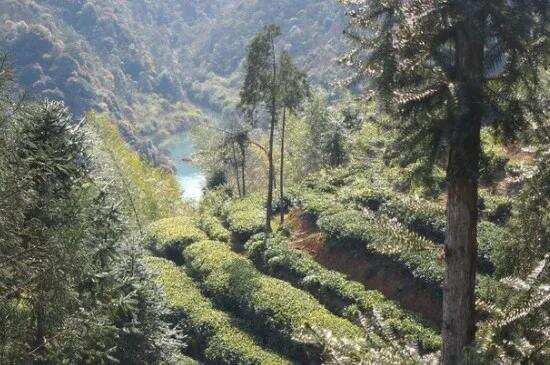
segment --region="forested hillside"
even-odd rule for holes
[[[550,86],[547,0],[494,1],[278,0],[0,0],[0,329],[0,364],[111,364],[206,365],[275,364],[381,365],[550,364]]]
[[[192,103],[207,112],[231,112],[236,104],[235,92],[238,88],[239,73],[248,39],[267,23],[278,22],[285,31],[285,46],[305,64],[315,82],[327,85],[336,75],[335,60],[342,48],[342,11],[333,1],[212,1],[172,0],[153,2],[143,0],[129,1],[91,1],[69,0],[27,1],[8,0],[0,2],[1,47],[12,56],[10,60],[20,82],[32,95],[65,101],[77,116],[90,109],[108,112],[116,118],[128,120],[144,136],[155,136],[159,128],[178,129],[199,117],[193,111]],[[171,106],[158,110],[155,105],[167,101]]]

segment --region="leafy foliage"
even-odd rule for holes
[[[137,363],[173,363],[182,344],[178,332],[171,329],[164,320],[166,308],[155,287],[136,260],[138,253],[125,223],[126,218],[118,208],[114,193],[102,179],[96,176],[103,171],[94,169],[96,161],[90,153],[81,124],[73,124],[66,108],[58,101],[32,104],[21,104],[19,109],[1,109],[12,123],[4,125],[1,137],[0,211],[8,213],[0,218],[0,313],[1,317],[0,358],[2,363],[39,362],[61,363],[70,361],[103,363],[117,361]]]
[[[232,252],[228,246],[218,243],[205,241],[191,245],[184,250],[184,256],[187,264],[193,273],[197,275],[208,293],[226,308],[237,310],[251,319],[258,330],[290,354],[309,354],[309,359],[316,359],[316,348],[307,346],[295,338],[302,327],[309,323],[330,330],[338,336],[348,338],[362,338],[362,331],[348,321],[331,314],[312,297],[308,294],[280,280],[261,275],[247,259]]]
[[[172,217],[186,210],[186,206],[181,202],[179,186],[173,175],[166,171],[153,166],[148,162],[143,160],[121,137],[116,127],[109,121],[105,115],[99,115],[92,113],[87,116],[87,121],[92,135],[96,137],[93,149],[98,164],[104,164],[110,167],[106,172],[116,183],[116,188],[124,198],[124,209],[126,214],[132,218],[138,230],[142,230],[147,224],[159,219]]]
[[[149,270],[155,274],[155,279],[163,288],[170,306],[179,320],[183,321],[185,331],[189,334],[191,350],[203,349],[202,354],[208,361],[227,364],[236,363],[259,364],[278,364],[289,363],[283,357],[263,349],[257,339],[240,329],[243,325],[227,314],[214,308],[211,302],[202,295],[199,288],[182,268],[177,267],[169,261],[158,258],[149,257],[144,260]]]
[[[244,237],[249,237],[263,230],[265,213],[264,211],[265,201],[260,195],[254,194],[250,194],[244,198],[231,200],[225,207],[222,214],[228,226],[230,231],[238,234]]]
[[[528,178],[522,190],[517,197],[518,212],[512,218],[510,224],[510,232],[503,241],[503,249],[499,251],[500,266],[498,265],[500,276],[522,277],[524,273],[532,271],[537,263],[541,261],[550,250],[549,211],[549,203],[548,194],[550,187],[550,170],[547,157],[547,152],[542,151],[533,174]]]
[[[434,162],[433,156],[426,158],[426,151],[436,151],[433,146],[444,146],[453,129],[453,117],[458,115],[461,99],[457,85],[463,76],[453,55],[457,48],[458,37],[464,24],[461,20],[465,13],[469,18],[482,17],[485,35],[481,40],[484,65],[479,81],[483,90],[482,99],[476,101],[480,103],[484,119],[505,137],[511,137],[522,128],[529,128],[530,119],[542,126],[542,110],[539,103],[540,89],[539,66],[543,64],[548,45],[546,37],[544,1],[530,1],[521,3],[483,2],[466,9],[470,4],[458,5],[452,2],[413,1],[406,4],[377,1],[343,1],[349,10],[349,26],[346,32],[354,47],[344,58],[344,62],[356,69],[358,78],[367,82],[369,90],[377,93],[381,101],[394,116],[402,133],[399,139],[401,147],[407,145],[408,153],[401,149],[401,159],[411,162],[411,158],[421,158],[426,162]]]
[[[375,319],[384,323],[384,327],[389,329],[396,336],[391,342],[404,341],[403,345],[408,344],[418,346],[425,351],[436,351],[440,345],[440,339],[434,331],[425,327],[411,316],[403,311],[377,291],[367,291],[361,284],[348,280],[344,275],[324,268],[305,253],[290,248],[286,239],[279,235],[268,238],[258,235],[245,245],[247,252],[255,263],[268,273],[290,281],[295,285],[309,292],[332,311],[354,322],[359,322],[362,317],[366,322]],[[385,334],[375,330],[382,338]]]
[[[173,254],[178,255],[183,248],[195,242],[203,240],[207,238],[206,234],[203,231],[196,227],[193,219],[185,217],[176,217],[159,220],[150,225],[148,229],[149,242],[149,246],[153,252],[163,255],[167,254],[169,255]]]
[[[227,242],[230,238],[230,233],[221,223],[218,218],[212,216],[206,215],[200,215],[196,220],[196,226],[206,233],[211,240],[222,242]]]
[[[321,216],[318,222],[319,227],[327,234],[331,243],[351,247],[360,247],[364,245],[367,250],[393,258],[407,267],[415,276],[429,283],[437,284],[443,280],[443,268],[438,259],[442,252],[440,247],[404,229],[394,222],[383,218],[375,217],[367,212],[349,210]]]
[[[548,314],[550,298],[550,291],[548,285],[548,262],[549,256],[547,253],[542,261],[536,263],[531,272],[521,277],[508,277],[501,280],[508,288],[499,299],[501,310],[497,311],[495,317],[482,324],[476,346],[469,350],[472,360],[478,362],[492,362],[496,361],[504,363],[525,362],[546,363],[549,359],[548,347],[549,343],[548,334]]]

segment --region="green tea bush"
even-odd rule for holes
[[[265,337],[290,353],[305,357],[310,361],[318,361],[322,349],[306,344],[296,339],[304,327],[313,326],[329,331],[339,338],[360,339],[364,337],[363,331],[349,321],[332,314],[309,294],[292,286],[287,282],[260,274],[249,260],[231,251],[228,246],[209,241],[204,241],[193,244],[184,250],[184,256],[187,264],[193,273],[199,278],[207,292],[215,298],[223,306],[242,313],[253,322],[257,330],[262,332]]]
[[[442,246],[419,236],[409,231],[394,221],[382,216],[376,216],[367,212],[363,213],[355,210],[347,210],[337,213],[323,214],[318,222],[318,226],[327,236],[330,245],[343,245],[347,247],[364,248],[369,252],[386,257],[392,261],[400,264],[416,278],[422,281],[435,289],[439,290],[443,282],[444,274],[443,253]],[[488,275],[478,274],[477,292],[478,298],[487,303],[492,302],[492,294],[489,288],[498,286],[498,282]],[[495,250],[487,249],[491,256],[495,254]],[[485,251],[481,248],[479,253],[483,255]]]
[[[225,188],[219,188],[212,190],[208,190],[203,196],[200,202],[199,211],[204,214],[209,215],[216,217],[220,217],[223,215],[225,203],[231,199],[231,198],[228,192]]]
[[[506,224],[509,220],[511,216],[512,212],[512,202],[508,197],[497,195],[490,194],[482,190],[480,196],[479,206],[481,218],[489,221],[496,224],[502,225]]]
[[[407,228],[417,234],[433,241],[439,244],[443,244],[445,240],[446,230],[446,214],[444,206],[422,199],[410,199],[394,200],[383,206],[382,210],[388,217],[396,219]],[[506,229],[487,221],[479,221],[477,229],[479,271],[485,273],[492,273],[495,269],[495,263],[493,258],[493,254],[497,244],[502,240],[506,233]]]
[[[207,234],[210,239],[217,241],[225,242],[229,241],[230,236],[230,232],[222,225],[218,218],[208,215],[203,214],[198,217],[195,221],[198,228],[199,228]]]
[[[251,194],[246,197],[229,201],[225,206],[222,214],[228,226],[230,231],[236,234],[245,241],[251,236],[262,231],[265,223],[265,209],[264,211],[265,202],[262,196],[255,194]]]
[[[318,221],[319,228],[326,233],[330,245],[334,245],[361,248],[365,247],[368,251],[388,257],[394,261],[402,264],[416,277],[430,284],[438,285],[443,279],[443,267],[438,258],[442,251],[441,247],[409,231],[391,220],[354,210],[346,210],[333,214],[323,214]]]
[[[371,321],[376,321],[380,317],[382,327],[391,329],[392,333],[405,342],[417,344],[424,351],[436,351],[441,345],[441,338],[435,331],[424,326],[413,317],[402,310],[392,302],[384,297],[382,293],[372,290],[366,290],[360,283],[348,280],[343,274],[326,269],[307,254],[289,247],[287,239],[279,235],[265,240],[263,235],[257,235],[244,246],[252,260],[263,270],[291,282],[294,285],[307,291],[316,297],[332,311],[352,321],[358,321],[361,313]]]
[[[293,187],[289,193],[292,197],[292,205],[300,207],[303,211],[310,219],[315,220],[318,218],[321,213],[340,207],[340,205],[336,200],[333,194],[303,187]]]
[[[422,198],[412,198],[387,189],[381,189],[370,186],[366,186],[357,191],[346,190],[340,195],[340,199],[344,202],[354,203],[360,207],[366,207],[370,209],[397,221],[409,230],[429,240],[442,245],[445,239],[446,231],[446,216],[445,207],[441,205]],[[478,226],[479,268],[481,272],[490,273],[494,271],[495,265],[493,254],[495,247],[495,242],[499,242],[506,233],[505,228],[497,226],[491,222],[481,221]],[[346,224],[352,226],[353,221]],[[362,237],[355,237],[361,241]],[[495,210],[500,209],[495,206]],[[349,236],[353,238],[353,233]]]
[[[356,184],[343,188],[339,193],[339,198],[344,204],[352,203],[361,207],[366,207],[374,211],[379,210],[381,206],[391,200],[392,192],[389,188],[383,188],[366,183],[364,185],[356,186],[360,184]]]
[[[389,217],[394,218],[409,229],[422,236],[438,243],[443,243],[445,239],[446,222],[445,207],[424,199],[406,198],[403,196],[394,196],[392,199],[382,206],[381,212]]]
[[[288,212],[289,208],[293,205],[291,196],[287,194],[285,194],[281,200],[281,197],[275,197],[273,201],[273,212],[275,212],[280,213],[281,211]]]
[[[193,219],[181,216],[172,218],[162,219],[150,225],[148,231],[148,247],[154,252],[162,255],[166,255],[177,260],[178,260],[182,248],[194,242],[207,239],[206,233],[197,228]]]
[[[509,160],[505,155],[498,154],[493,151],[484,151],[481,156],[480,163],[480,181],[483,183],[493,183],[497,181],[503,177],[505,173],[506,166]]]
[[[145,260],[146,266],[155,274],[155,280],[164,290],[168,303],[178,317],[177,319],[184,322],[188,335],[187,339],[191,346],[196,348],[210,362],[220,364],[282,364],[291,362],[279,355],[262,348],[255,339],[241,329],[241,324],[235,322],[236,320],[220,310],[215,309],[210,301],[202,295],[200,290],[189,276],[181,269],[168,260],[150,257]]]
[[[366,207],[373,211],[377,211],[397,220],[402,224],[411,230],[422,236],[439,243],[443,243],[445,236],[445,228],[446,224],[445,211],[445,207],[425,199],[417,198],[412,198],[404,194],[398,193],[388,188],[381,188],[375,185],[365,185],[358,189],[344,191],[341,197],[342,201],[353,203],[361,207]]]
[[[314,189],[320,192],[331,193],[335,193],[337,189],[345,184],[347,178],[354,173],[348,168],[346,167],[340,167],[327,170],[322,170],[307,177],[303,183],[303,187],[310,189]]]

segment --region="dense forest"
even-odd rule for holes
[[[310,0],[162,0],[0,0],[0,339],[0,364],[545,364],[550,362],[550,165],[548,1]],[[185,176],[191,166],[205,178],[200,198],[187,199]],[[191,149],[191,155],[173,155]]]
[[[327,86],[336,81],[338,72],[333,62],[343,49],[340,35],[343,28],[343,12],[337,4],[329,1],[283,1],[275,3],[268,1],[181,1],[171,0],[156,2],[142,0],[132,1],[17,1],[8,0],[0,2],[1,47],[8,55],[21,85],[29,95],[56,100],[63,100],[77,117],[89,110],[109,113],[125,130],[126,139],[145,156],[160,164],[168,164],[156,147],[170,134],[202,119],[202,115],[231,113],[235,107],[245,49],[249,39],[266,24],[276,22],[285,28],[285,47],[299,56],[317,82]]]

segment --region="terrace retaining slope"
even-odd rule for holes
[[[306,251],[319,263],[329,269],[343,273],[350,279],[361,283],[369,289],[374,289],[380,291],[388,298],[398,303],[405,309],[419,315],[427,321],[434,327],[440,329],[442,320],[442,288],[429,285],[414,277],[406,268],[384,256],[366,252],[366,250],[351,250],[343,248],[328,248],[324,235],[320,233],[314,221],[297,209],[291,214],[290,223],[293,229],[292,244],[294,248]]]

